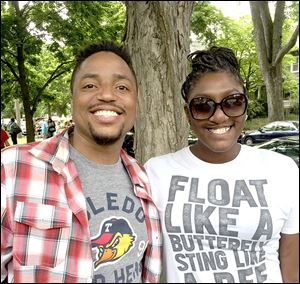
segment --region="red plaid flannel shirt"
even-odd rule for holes
[[[8,282],[51,282],[69,283],[74,282],[92,282],[93,264],[85,198],[74,163],[69,158],[69,137],[68,132],[73,131],[69,129],[58,135],[44,141],[10,147],[1,151],[1,282],[8,276]],[[162,238],[158,213],[149,195],[149,183],[143,167],[134,159],[121,150],[121,158],[133,182],[135,195],[140,198],[144,211],[149,240],[144,259],[142,277],[143,283],[158,283],[160,279]]]

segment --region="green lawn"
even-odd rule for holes
[[[26,144],[27,142],[26,136],[22,135],[20,135],[22,136],[17,138],[18,144]],[[8,140],[11,146],[12,145],[13,145],[11,138],[8,139],[10,140]],[[36,141],[42,140],[40,139],[36,139]]]

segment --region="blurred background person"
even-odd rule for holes
[[[12,141],[14,145],[17,144],[18,144],[17,139],[17,135],[22,132],[22,131],[18,124],[16,123],[14,118],[11,118],[11,120],[9,126],[9,133],[11,137]]]
[[[52,137],[54,134],[56,130],[56,125],[54,121],[53,121],[51,117],[49,117],[48,122],[48,137]]]
[[[41,134],[43,139],[47,139],[48,137],[48,124],[47,120],[43,120],[41,124]]]
[[[8,141],[9,137],[7,133],[2,127],[2,124],[1,127],[1,149],[5,148],[6,147],[10,146],[10,143]]]

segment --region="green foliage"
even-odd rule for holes
[[[56,51],[58,46],[57,43],[59,42],[73,50],[75,54],[79,48],[91,42],[99,41],[103,39],[109,39],[121,42],[124,35],[125,17],[125,7],[123,3],[119,1],[36,1],[38,9],[32,12],[34,17],[36,26],[40,29],[51,35],[52,40],[56,41],[51,48],[52,51]]]
[[[241,74],[247,91],[250,95],[254,94],[258,88],[264,84],[258,61],[254,38],[252,33],[253,27],[251,19],[249,17],[245,16],[236,21],[234,20],[228,20],[229,25],[225,28],[224,28],[222,33],[216,42],[218,45],[225,46],[231,48],[235,52],[237,57],[239,61]]]
[[[267,117],[268,113],[267,105],[266,101],[262,100],[249,100],[248,105],[247,116],[248,114],[248,119],[251,119],[261,117]]]
[[[196,1],[196,3],[193,10],[191,24],[191,30],[196,34],[199,41],[203,44],[209,46],[215,44],[220,34],[224,27],[228,25],[228,18],[223,16],[220,10],[218,9],[208,1]]]
[[[69,61],[72,61],[79,48],[89,43],[105,39],[109,39],[121,42],[124,35],[125,17],[125,5],[119,1],[29,1],[22,7],[18,13],[12,1],[1,1],[1,87],[1,109],[9,113],[13,112],[13,104],[14,98],[22,98],[19,77],[19,63],[17,59],[17,48],[21,48],[24,56],[24,61],[26,80],[29,92],[29,99],[25,102],[30,104],[32,114],[36,112],[43,115],[49,111],[54,111],[58,114],[66,114],[70,112],[70,93],[69,89],[71,65]]]
[[[290,113],[299,115],[299,100],[297,100],[293,99],[291,102],[291,108],[289,110]]]

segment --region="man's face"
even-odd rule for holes
[[[74,135],[74,139],[79,136],[81,141],[96,143],[100,145],[110,145],[122,140],[125,135],[133,126],[136,114],[136,108],[137,90],[135,78],[128,65],[122,58],[111,52],[102,51],[94,54],[85,59],[78,70],[75,76],[74,81],[72,105],[73,120],[75,125]]]

